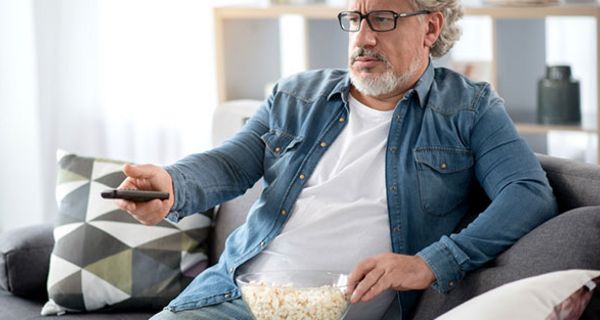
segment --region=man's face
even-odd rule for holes
[[[405,91],[415,82],[426,64],[428,52],[424,44],[424,37],[427,25],[417,16],[398,18],[395,30],[385,32],[373,32],[365,19],[361,22],[360,31],[349,33],[349,65],[350,73],[353,84],[361,93],[371,96],[382,96]],[[398,13],[415,11],[407,0],[355,0],[350,2],[349,11],[358,11],[364,14],[377,10],[390,10]]]

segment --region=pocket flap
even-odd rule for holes
[[[260,137],[264,142],[266,146],[269,150],[275,154],[280,154],[286,152],[294,147],[302,141],[302,137],[292,135],[283,131],[279,130],[271,130]]]
[[[473,156],[470,150],[457,148],[433,147],[428,147],[424,148],[419,148],[415,149],[414,155],[417,162],[428,166],[432,169],[440,173],[451,173],[464,170],[471,167],[474,162]]]

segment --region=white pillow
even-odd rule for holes
[[[600,270],[564,270],[523,279],[503,285],[471,299],[458,306],[436,319],[439,320],[456,320],[483,319],[484,315],[486,320],[525,319],[546,319],[555,312],[555,308],[576,292],[586,286],[581,292],[586,294],[595,288],[594,278],[600,277]],[[562,319],[562,315],[551,319]],[[592,294],[588,294],[588,301]]]

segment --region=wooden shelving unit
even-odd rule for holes
[[[318,24],[337,26],[337,13],[345,8],[322,5],[292,6],[278,6],[218,7],[214,10],[216,37],[217,77],[219,102],[235,99],[252,98],[262,98],[264,92],[249,74],[257,74],[256,82],[269,82],[278,80],[278,56],[263,57],[260,53],[250,53],[248,46],[253,40],[260,45],[254,49],[266,54],[277,49],[277,22],[280,17],[288,15],[302,16],[307,25]],[[600,4],[559,4],[556,5],[524,7],[484,6],[486,5],[465,7],[465,16],[485,16],[492,19],[492,46],[497,45],[495,26],[497,19],[532,19],[553,16],[566,16],[593,17],[596,21],[596,52],[600,55]],[[595,135],[598,141],[597,150],[600,155],[600,106],[600,64],[597,60],[596,76],[597,80],[596,96],[598,101],[595,110],[596,123],[594,127],[563,126],[516,122],[517,129],[523,134],[543,134],[553,131],[581,132]],[[298,53],[307,55],[307,69],[320,64],[310,60],[311,38],[317,34],[307,28],[303,39],[298,39],[307,43],[307,52]],[[253,96],[244,96],[243,90],[239,89],[243,84],[233,84],[241,76],[243,82],[256,88],[251,91],[257,93]],[[496,57],[492,56],[492,85],[497,78]],[[324,52],[330,53],[334,46],[320,42],[318,46],[325,45]],[[238,60],[249,55],[251,59],[243,64]],[[329,30],[332,39],[341,36]],[[342,45],[341,51],[340,56],[348,49]],[[345,63],[345,53],[340,59]],[[263,48],[260,44],[272,47]],[[492,52],[498,51],[493,47]],[[264,68],[268,69],[262,74]],[[233,71],[238,71],[238,75]]]

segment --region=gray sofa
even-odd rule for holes
[[[539,160],[546,171],[558,201],[561,214],[532,231],[496,259],[482,268],[468,275],[447,295],[440,294],[431,289],[424,292],[412,318],[418,320],[432,319],[474,296],[511,281],[547,272],[573,268],[600,269],[600,166],[538,155]],[[46,298],[46,281],[50,253],[53,245],[52,225],[38,225],[6,232],[0,235],[0,314],[0,319],[41,319],[39,312]],[[211,239],[210,260],[215,261],[222,250],[225,237],[237,226],[244,221],[247,210],[260,191],[258,184],[243,196],[221,205],[218,209]],[[156,310],[126,312],[121,311],[61,316],[66,319],[148,319]],[[600,289],[595,294],[582,319],[600,319]],[[488,200],[482,192],[476,207],[484,207]],[[475,216],[475,212],[465,219],[465,224]]]

